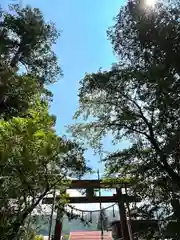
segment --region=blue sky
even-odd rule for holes
[[[123,4],[125,0],[46,0],[22,0],[24,6],[29,3],[31,6],[40,8],[44,15],[46,21],[51,21],[55,22],[58,29],[62,30],[62,34],[54,48],[55,51],[59,59],[59,63],[62,68],[65,76],[50,88],[54,94],[54,101],[50,110],[54,114],[57,116],[57,122],[56,126],[57,134],[64,135],[66,130],[64,126],[73,124],[72,118],[78,106],[78,94],[79,82],[84,76],[86,71],[87,73],[96,72],[101,67],[104,69],[108,69],[112,63],[116,61],[110,42],[107,40],[106,31],[108,27],[113,25],[113,19],[117,14],[121,5]],[[101,173],[103,172],[103,165],[98,162],[100,157],[92,155],[94,151],[90,150],[86,153],[86,157],[90,162],[91,166],[96,169],[99,168]],[[106,150],[113,150],[113,148],[109,138],[104,141],[104,146]],[[1,0],[1,3],[17,3],[21,0]],[[118,146],[122,148],[127,147],[127,143],[123,143]],[[94,175],[88,178],[95,178],[98,176]],[[98,206],[95,204],[92,206],[96,209]]]
[[[50,111],[57,116],[57,123],[56,127],[57,133],[61,135],[65,134],[65,126],[73,123],[72,117],[78,106],[78,96],[79,81],[82,79],[86,72],[90,73],[95,72],[101,67],[105,69],[109,68],[114,61],[116,60],[113,54],[110,42],[107,40],[106,31],[108,27],[113,25],[113,19],[117,14],[121,5],[124,3],[124,0],[47,0],[21,0],[24,6],[29,3],[31,6],[40,8],[44,15],[46,21],[51,21],[55,22],[58,29],[62,30],[62,34],[54,48],[55,51],[59,59],[59,63],[62,68],[65,76],[50,88],[54,94],[54,101]],[[89,150],[86,155],[87,159],[90,160],[91,167],[100,168],[100,172],[103,172],[103,168],[102,164],[97,163],[99,159],[98,156],[93,156],[92,150]],[[104,142],[104,146],[106,150],[111,150],[112,146],[109,139]],[[2,0],[2,2],[11,3],[20,2],[20,0]],[[119,146],[123,148],[126,144],[123,143]]]
[[[110,43],[107,39],[106,32],[107,28],[113,24],[113,19],[117,14],[122,3],[122,0],[45,0],[24,0],[22,4],[30,3],[32,6],[39,7],[44,14],[45,20],[55,22],[58,29],[62,29],[62,34],[54,48],[65,76],[57,83],[51,87],[54,94],[54,101],[51,108],[51,112],[57,116],[57,126],[56,124],[57,133],[61,135],[65,133],[65,126],[73,123],[72,117],[78,106],[78,94],[79,82],[83,77],[86,72],[95,72],[101,67],[105,69],[109,68],[114,61],[116,60]],[[98,156],[93,156],[93,152],[89,150],[86,155],[87,159],[90,160],[91,167],[100,168],[101,173],[103,170],[102,164],[97,164],[99,159]],[[104,144],[106,149],[111,149],[110,141],[107,140]]]

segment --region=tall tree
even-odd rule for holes
[[[138,192],[154,204],[164,209],[164,215],[168,215],[169,211],[174,213],[179,220],[176,209],[179,204],[177,200],[180,192],[179,151],[180,130],[179,105],[180,96],[179,85],[179,57],[180,51],[179,47],[180,37],[179,11],[180,1],[172,1],[168,4],[157,3],[155,9],[148,9],[143,5],[143,1],[129,1],[127,5],[121,7],[120,11],[116,19],[116,24],[108,31],[108,35],[118,56],[118,63],[114,64],[110,71],[104,71],[100,70],[96,73],[91,74],[87,74],[81,82],[81,86],[79,94],[79,109],[74,118],[82,117],[86,120],[90,117],[90,121],[76,125],[71,127],[74,136],[86,139],[92,146],[96,147],[97,142],[101,142],[102,138],[111,132],[115,143],[119,143],[124,139],[129,139],[129,148],[122,151],[118,151],[106,157],[106,165],[108,173],[118,173],[122,177],[134,177],[137,179],[136,184],[139,188]]]
[[[0,16],[0,91],[0,116],[2,117],[6,116],[6,118],[24,114],[24,111],[28,108],[28,104],[33,96],[33,95],[37,93],[37,90],[42,91],[42,95],[47,94],[48,93],[50,97],[52,94],[45,89],[45,85],[55,82],[58,76],[61,75],[61,70],[57,62],[57,58],[55,54],[52,50],[52,46],[56,41],[60,33],[56,29],[54,23],[46,23],[39,9],[34,9],[28,6],[22,9],[17,5],[12,5],[7,12],[2,10]]]
[[[57,136],[54,129],[56,120],[55,116],[49,114],[50,101],[52,100],[52,93],[46,88],[48,84],[54,83],[61,73],[60,67],[58,66],[56,54],[52,51],[52,46],[56,41],[59,34],[53,23],[46,23],[41,12],[28,6],[22,9],[16,5],[12,5],[8,12],[1,10],[0,19],[0,137],[1,141],[0,146],[0,203],[1,207],[0,212],[0,225],[1,239],[12,240],[19,239],[20,228],[24,225],[26,219],[39,204],[43,198],[55,188],[60,191],[63,191],[65,187],[64,182],[69,177],[78,177],[88,170],[83,155],[84,149],[74,142],[64,139],[63,137]]]
[[[47,83],[51,83],[56,81],[57,74],[60,74],[60,69],[57,63],[57,58],[52,50],[52,46],[56,41],[59,35],[59,33],[55,27],[54,23],[46,23],[42,14],[39,9],[28,6],[22,9],[17,5],[11,5],[8,12],[4,11],[2,12],[0,20],[0,25],[1,29],[0,33],[1,43],[0,51],[1,61],[5,62],[9,66],[13,68],[20,68],[23,66],[27,71],[32,73],[37,76],[37,80],[42,84]]]
[[[30,118],[22,118],[18,117],[8,121],[0,121],[0,136],[1,140],[0,147],[0,163],[1,167],[0,174],[0,185],[1,189],[0,194],[1,209],[0,214],[1,223],[0,226],[2,239],[14,239],[18,238],[18,232],[29,214],[36,208],[44,197],[55,188],[61,190],[66,187],[61,183],[69,177],[81,175],[87,170],[83,154],[83,150],[74,143],[58,137],[53,129],[55,122],[54,117],[48,114],[48,105],[44,103],[43,105],[38,99],[28,111]]]

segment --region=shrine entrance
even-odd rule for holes
[[[68,197],[68,200],[69,204],[75,204],[80,203],[84,204],[91,203],[117,203],[119,210],[120,219],[119,228],[121,229],[122,235],[122,239],[125,240],[132,240],[130,227],[128,226],[127,217],[127,210],[125,206],[125,202],[128,206],[128,204],[134,202],[138,202],[141,200],[136,196],[131,196],[126,193],[123,193],[122,189],[128,189],[129,185],[130,184],[119,182],[117,178],[117,180],[112,183],[113,182],[98,180],[72,180],[70,186],[68,186],[68,189],[84,189],[86,190],[86,194],[85,196],[77,197]],[[63,213],[62,209],[58,209],[57,212],[55,228],[54,233],[54,239],[52,240],[59,240],[61,239],[62,229],[62,221]],[[112,196],[96,196],[95,191],[98,189],[116,189],[116,193]],[[53,206],[54,202],[56,202],[60,200],[60,196],[55,196],[54,198],[52,197],[47,197],[43,199],[43,204],[52,204]],[[50,240],[50,235],[49,238]]]

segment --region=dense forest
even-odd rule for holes
[[[46,22],[40,9],[27,6],[21,9],[19,5],[11,5],[8,10],[0,9],[0,179],[0,240],[35,240],[38,233],[47,233],[47,226],[41,221],[41,230],[35,229],[39,224],[29,230],[28,221],[31,217],[33,212],[47,195],[56,189],[62,196],[56,207],[64,211],[65,234],[75,228],[81,228],[80,220],[72,220],[75,216],[65,211],[63,207],[68,197],[64,193],[73,178],[79,179],[84,175],[92,172],[84,155],[87,146],[102,154],[105,167],[104,178],[113,179],[118,178],[127,183],[132,183],[128,193],[137,195],[143,200],[140,205],[130,206],[131,219],[158,220],[158,229],[154,231],[147,231],[143,239],[180,239],[180,150],[180,41],[180,0],[175,0],[164,2],[158,1],[152,6],[146,5],[144,0],[129,0],[120,8],[113,25],[106,31],[117,59],[109,70],[102,70],[92,73],[86,73],[80,84],[78,95],[79,105],[74,117],[74,124],[68,127],[68,138],[56,134],[56,116],[52,115],[49,110],[53,99],[53,93],[48,89],[64,75],[53,47],[60,35],[54,23]],[[116,151],[108,153],[104,152],[102,141],[109,133],[112,137],[112,146],[116,146]],[[125,139],[130,144],[123,150],[117,148]],[[93,229],[97,228],[98,218],[87,228]]]

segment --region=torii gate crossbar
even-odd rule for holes
[[[136,196],[129,196],[125,194],[122,194],[122,193],[121,189],[123,189],[125,184],[127,188],[131,184],[126,184],[118,181],[111,183],[113,182],[105,182],[101,180],[72,180],[69,186],[67,183],[68,189],[86,189],[86,193],[91,193],[83,197],[69,197],[68,199],[69,203],[99,203],[99,202],[103,203],[116,202],[118,203],[121,221],[121,229],[123,237],[123,240],[130,240],[127,223],[125,205],[124,207],[124,202],[138,202],[141,200]],[[54,239],[52,240],[60,240],[61,238],[62,226],[62,214],[59,210],[57,213],[55,229],[54,234]],[[96,188],[103,188],[116,189],[116,193],[112,196],[94,196],[93,193],[94,189],[98,189]],[[54,199],[51,197],[47,197],[43,199],[43,204],[53,204]],[[60,196],[56,196],[56,201],[60,201]]]

